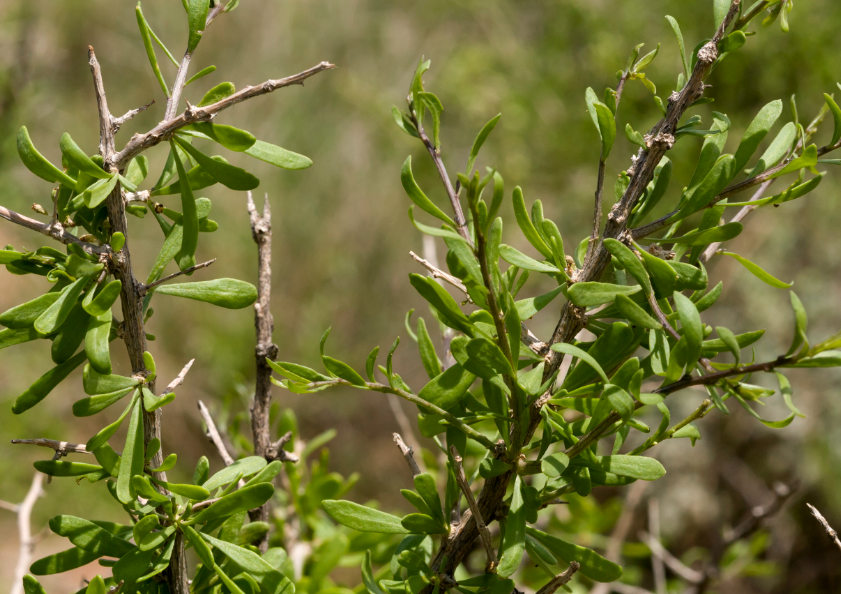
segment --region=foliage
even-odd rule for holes
[[[699,116],[683,117],[691,107],[705,103],[703,79],[729,55],[746,45],[748,25],[764,10],[787,31],[791,2],[759,2],[750,9],[715,1],[716,34],[688,53],[678,23],[669,17],[683,65],[673,96],[662,99],[644,71],[661,47],[640,58],[638,45],[613,90],[585,92],[585,104],[601,145],[594,231],[566,248],[556,223],[544,217],[540,200],[528,211],[521,188],[512,191],[513,214],[534,256],[502,243],[503,176],[491,167],[483,174],[474,167],[500,116],[493,117],[479,133],[454,187],[442,163],[440,126],[444,106],[422,83],[430,62],[421,62],[410,85],[407,112],[392,111],[399,128],[423,143],[440,172],[454,216],[437,207],[415,180],[409,158],[401,169],[401,182],[413,204],[408,215],[416,229],[446,242],[448,277],[460,300],[432,278],[412,273],[410,283],[426,301],[450,350],[440,358],[421,317],[414,337],[430,382],[415,392],[393,368],[396,340],[381,367],[374,348],[363,373],[324,352],[329,330],[320,343],[325,374],[299,364],[269,361],[284,388],[302,394],[343,386],[395,395],[417,405],[419,432],[435,440],[444,463],[414,477],[415,489],[403,494],[418,511],[402,517],[340,499],[354,482],[329,472],[326,450],[312,465],[287,466],[289,486],[277,501],[294,511],[298,537],[316,548],[304,572],[297,571],[283,547],[275,546],[263,553],[249,545],[273,527],[245,522],[246,512],[271,500],[282,463],[248,455],[210,476],[206,459],[200,461],[191,484],[173,484],[164,475],[178,462],[175,453],[163,460],[160,441],[148,438],[149,414],[172,402],[174,390],[155,395],[156,366],[151,354],[143,348],[141,372],[128,377],[111,374],[110,343],[126,335],[128,293],[138,291],[143,298],[140,321],[151,317],[154,294],[184,297],[228,308],[248,307],[257,298],[254,286],[232,279],[166,285],[163,270],[174,260],[182,274],[193,274],[199,235],[219,228],[210,218],[210,201],[193,193],[216,183],[239,192],[254,189],[260,181],[247,171],[194,147],[195,140],[209,141],[284,168],[305,168],[311,161],[207,117],[165,132],[170,154],[152,189],[140,190],[150,167],[140,148],[120,168],[112,153],[89,156],[66,133],[61,137],[62,168],[48,161],[34,146],[25,127],[18,134],[19,157],[33,174],[55,185],[52,223],[39,230],[67,244],[67,253],[48,247],[22,253],[7,245],[0,258],[10,273],[42,275],[53,287],[43,295],[1,314],[0,348],[49,338],[54,366],[15,401],[15,414],[36,406],[75,369],[84,364],[84,397],[72,408],[77,416],[94,415],[120,401],[127,404],[121,416],[87,441],[98,465],[53,459],[35,463],[41,473],[103,484],[130,517],[126,525],[58,515],[49,526],[75,547],[36,562],[30,571],[38,575],[65,571],[98,559],[115,577],[90,581],[90,594],[115,586],[130,592],[175,591],[172,563],[189,546],[200,560],[190,591],[294,593],[296,586],[314,594],[333,589],[326,576],[338,565],[360,565],[364,587],[372,594],[450,590],[510,594],[526,554],[550,578],[572,562],[585,583],[617,580],[622,568],[564,534],[545,510],[562,496],[582,508],[594,487],[661,479],[667,469],[644,453],[666,440],[702,436],[695,423],[714,409],[726,414],[733,399],[769,428],[785,428],[798,414],[782,369],[841,366],[837,335],[812,347],[808,337],[806,312],[793,292],[794,336],[789,351],[772,361],[747,363],[743,351],[762,337],[762,330],[739,334],[704,324],[701,314],[716,303],[723,286],[710,287],[703,263],[716,254],[730,255],[773,288],[792,286],[739,255],[719,248],[742,232],[741,221],[721,222],[727,206],[775,207],[807,195],[822,181],[817,165],[838,163],[820,158],[841,146],[841,112],[830,94],[821,113],[805,128],[795,115],[751,168],[752,158],[781,115],[782,103],[775,100],[760,111],[732,154],[723,154],[731,121],[719,112],[706,130]],[[639,148],[631,167],[616,180],[615,202],[602,233],[603,172],[617,137],[617,114],[625,85],[636,79],[650,91],[664,119],[646,135],[626,124],[626,138]],[[115,277],[128,253],[126,233],[113,229],[121,209],[141,219],[150,211],[165,235],[161,252],[141,289]],[[666,203],[673,163],[664,155],[677,142],[691,142],[703,139],[692,182],[671,200],[670,212],[651,220]],[[475,514],[501,528],[483,575],[469,577],[461,562],[479,533]],[[753,373],[775,373],[791,415],[781,420],[764,420],[752,405],[774,393],[750,383]],[[211,11],[231,11],[236,5],[184,0],[189,24],[188,57],[201,41]],[[526,323],[561,295],[565,298],[558,332],[547,343],[531,340]],[[710,395],[692,415],[672,425],[666,396],[692,386],[704,386]],[[174,97],[161,74],[154,43],[171,57],[137,7],[136,14],[146,53],[165,96]],[[785,176],[790,183],[782,193],[748,202],[731,202],[730,197]],[[193,109],[213,109],[237,92],[229,82],[211,88]],[[532,274],[547,276],[557,287],[544,295],[517,300]],[[458,482],[463,459],[472,483],[484,482],[478,508]],[[834,119],[832,141],[821,149],[810,141],[828,114]],[[659,410],[663,420],[654,431],[637,418],[648,406]],[[276,516],[272,544],[281,544],[289,515]],[[152,198],[180,194],[180,213],[156,203]],[[108,441],[127,423],[125,447],[120,455]],[[414,206],[444,223],[436,228],[416,220]],[[122,324],[110,312],[119,296],[124,314]],[[279,427],[297,432],[293,417],[285,416]],[[596,337],[592,340],[574,338],[584,326]],[[39,591],[38,583],[27,577],[27,590]],[[571,360],[570,370],[561,376],[563,358]],[[311,454],[328,440],[311,442]]]

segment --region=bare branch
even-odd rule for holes
[[[675,557],[661,544],[659,540],[646,532],[643,531],[639,533],[639,538],[648,546],[652,553],[652,557],[661,563],[667,565],[671,571],[683,579],[693,584],[700,584],[705,578],[703,573],[688,567]]]
[[[820,512],[820,511],[811,504],[807,503],[807,506],[812,514],[820,524],[825,531],[829,539],[841,550],[841,539],[839,539],[838,533],[832,528],[828,522]]]
[[[229,453],[207,408],[201,400],[198,400],[198,407],[201,415],[207,426],[207,435],[215,446],[218,452],[227,466],[233,464],[234,460],[230,453]]]
[[[218,113],[243,101],[289,86],[302,84],[306,79],[323,71],[335,68],[333,64],[326,62],[321,63],[309,69],[295,75],[281,79],[269,80],[257,86],[249,86],[213,104],[202,107],[189,107],[180,115],[161,123],[147,133],[135,135],[120,152],[106,162],[120,169],[126,166],[130,160],[145,150],[169,139],[175,132],[187,125],[202,121],[208,121]]]
[[[150,103],[128,111],[124,115],[117,118],[111,116],[110,119],[112,133],[116,134],[124,123],[130,120],[140,113],[144,111],[149,107],[155,103],[154,98]]]
[[[783,506],[793,493],[794,489],[783,483],[778,482],[773,485],[774,497],[773,501],[764,506],[757,506],[752,509],[750,515],[725,536],[723,547],[724,548],[752,533],[761,527],[762,523],[767,519],[771,517],[781,510]]]
[[[141,295],[143,295],[150,290],[169,281],[182,275],[186,275],[198,270],[209,266],[216,262],[216,257],[210,260],[178,271],[149,284],[140,285],[138,289]]]
[[[49,223],[44,223],[0,206],[0,218],[38,232],[54,239],[65,245],[73,244],[77,244],[88,253],[97,255],[110,253],[110,247],[106,246],[99,246],[85,242],[65,230],[62,224],[57,222]]]
[[[10,441],[13,444],[34,445],[53,449],[58,455],[65,456],[69,453],[93,454],[86,449],[85,445],[43,438],[37,438],[35,439],[14,439]]]
[[[452,444],[449,449],[453,457],[456,480],[468,503],[473,518],[477,525],[487,558],[485,570],[489,572],[493,571],[497,564],[496,558],[490,533],[485,523],[464,473],[461,456]],[[578,568],[577,563],[574,569],[572,564],[566,572],[555,578],[540,591],[546,594],[551,594],[561,585],[567,582],[571,576]],[[560,577],[564,576],[569,571],[566,581],[562,581],[551,587]]]
[[[410,250],[409,254],[414,260],[423,266],[430,272],[432,277],[436,279],[441,279],[452,285],[454,287],[467,295],[467,289],[463,282],[458,278],[437,268],[425,259],[422,258]],[[468,301],[472,303],[472,302],[468,294]]]
[[[183,383],[187,374],[195,361],[195,359],[191,359],[182,369],[176,377],[170,383],[165,390],[162,395],[165,395],[171,393],[179,386]]]
[[[28,492],[23,501],[12,510],[17,516],[17,523],[19,539],[19,553],[14,575],[12,588],[9,594],[24,594],[23,578],[29,569],[32,559],[32,554],[35,542],[32,538],[30,520],[33,507],[39,497],[44,493],[42,489],[43,476],[40,472],[36,472]]]
[[[621,559],[621,550],[631,528],[636,510],[640,503],[647,486],[646,482],[638,481],[632,485],[627,492],[624,506],[620,515],[609,538],[608,544],[604,555],[608,560],[619,563]],[[599,583],[591,590],[590,594],[608,594],[611,590],[611,585],[607,583]]]
[[[565,571],[554,578],[537,592],[537,594],[553,594],[562,586],[570,581],[574,573],[579,570],[580,564],[574,560]]]
[[[89,63],[94,81],[94,85],[98,108],[100,128],[100,135],[99,152],[106,159],[115,151],[114,132],[112,122],[112,118],[108,106],[102,76],[100,65],[95,55],[93,46],[88,46]]]
[[[192,52],[186,52],[180,64],[171,90],[170,97],[168,98],[164,121],[168,121],[174,118],[179,106],[180,98],[186,83],[188,71],[192,56]]]
[[[701,262],[708,262],[720,247],[723,242],[717,242],[710,245],[705,249],[700,258]],[[744,205],[731,220],[730,222],[740,222],[751,212],[758,207],[755,205]],[[752,197],[750,201],[757,201],[761,199],[769,187],[773,184],[775,180],[771,179],[762,184]]]
[[[413,477],[420,475],[422,472],[414,458],[414,453],[412,448],[406,445],[399,433],[393,433],[393,440],[406,460],[412,473]]]
[[[414,433],[410,420],[401,406],[399,397],[393,394],[387,394],[388,403],[402,434],[406,436],[406,439],[409,443],[410,450],[419,449],[420,445]],[[418,465],[422,472],[425,471],[423,462],[421,460]]]
[[[266,459],[278,460],[285,462],[297,463],[300,458],[296,453],[285,451],[284,446],[292,440],[292,431],[287,431],[284,435],[270,446],[266,455]]]

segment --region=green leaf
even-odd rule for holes
[[[519,320],[525,320],[531,318],[553,301],[563,290],[563,286],[560,286],[553,290],[537,297],[524,299],[516,302],[515,305]]]
[[[121,415],[114,422],[102,429],[95,435],[89,439],[86,445],[86,450],[93,451],[103,445],[119,428],[124,419],[132,409],[133,405],[139,400],[140,394],[140,390],[135,390],[128,405]]]
[[[98,179],[110,179],[114,175],[105,171],[85,154],[72,139],[69,134],[65,132],[61,137],[60,142],[60,149],[68,164],[76,169],[80,172]]]
[[[120,294],[122,289],[122,284],[120,280],[114,280],[105,285],[102,289],[90,302],[82,304],[85,311],[93,317],[101,316],[107,312],[110,312],[111,308]]]
[[[795,158],[790,162],[781,170],[772,175],[769,179],[773,179],[792,172],[798,171],[805,168],[813,169],[817,164],[818,150],[816,145],[812,144],[805,149],[800,157]]]
[[[833,116],[834,122],[834,128],[832,136],[828,146],[835,146],[841,139],[841,109],[835,101],[832,96],[828,94],[824,94],[826,104]]]
[[[777,421],[770,421],[762,419],[759,415],[744,399],[739,393],[738,385],[736,388],[729,391],[746,411],[768,428],[779,429],[787,427],[794,419],[796,415],[793,413],[784,419]]]
[[[78,400],[74,404],[72,409],[74,416],[81,417],[91,416],[100,412],[120,400],[136,388],[132,386],[114,392],[92,396]]]
[[[791,287],[793,283],[786,283],[776,278],[751,261],[737,254],[729,252],[720,252],[724,255],[732,257],[742,264],[745,268],[755,276],[767,284],[776,288],[787,288]]]
[[[541,471],[547,476],[551,478],[559,477],[566,469],[569,465],[570,460],[566,454],[562,453],[557,453],[543,459],[541,462]]]
[[[152,42],[151,35],[151,30],[143,14],[139,2],[136,9],[136,18],[148,59],[158,82],[166,96],[169,97],[169,90],[161,72],[156,56]]]
[[[455,364],[442,373],[431,380],[420,392],[418,396],[442,409],[447,410],[453,407],[461,401],[476,378],[474,374],[469,372],[461,364]]]
[[[701,321],[700,315],[692,301],[681,293],[675,292],[673,295],[675,304],[681,323],[683,331],[683,335],[687,341],[687,361],[691,366],[696,361],[700,355],[703,339],[703,325]]]
[[[328,356],[322,356],[322,360],[327,370],[355,386],[362,387],[366,386],[365,380],[351,367],[347,364],[341,361],[332,358]]]
[[[122,460],[117,480],[117,497],[124,505],[129,503],[134,499],[135,494],[131,479],[134,475],[142,475],[144,464],[144,446],[143,411],[139,401],[133,408],[129,421],[125,445],[122,455]]]
[[[63,293],[56,291],[51,291],[32,300],[23,304],[14,307],[0,314],[0,324],[11,329],[26,329],[31,328],[40,315],[50,307]],[[14,334],[7,331],[3,331],[10,336]]]
[[[198,72],[185,82],[185,87],[195,81],[203,77],[212,73],[217,69],[215,65],[211,65],[203,69]]]
[[[747,129],[735,154],[735,170],[739,171],[743,169],[762,141],[776,122],[782,111],[782,101],[776,100],[763,107]]]
[[[198,122],[191,125],[190,129],[195,130],[228,149],[237,152],[244,152],[256,143],[256,138],[249,132],[227,125],[216,124],[209,122]]]
[[[150,472],[165,472],[173,468],[177,462],[177,454],[173,453],[165,458],[161,464],[161,465],[156,468],[152,468]],[[147,452],[147,458],[149,458],[148,450]]]
[[[792,399],[793,392],[789,380],[781,373],[775,371],[780,387],[780,391],[783,395],[784,401],[789,410],[797,416],[805,418],[805,415],[801,413],[799,409],[793,404]]]
[[[90,366],[86,366],[83,375],[83,386],[85,393],[90,395],[109,394],[127,388],[131,388],[140,385],[142,381],[136,378],[120,376],[115,374],[109,375],[101,375],[97,373]]]
[[[23,588],[24,594],[46,594],[46,592],[38,581],[30,575],[23,575]],[[96,589],[90,594],[100,594]],[[91,592],[91,586],[88,586],[88,592]],[[98,575],[97,577],[101,583],[102,580]],[[101,594],[104,594],[104,585]]]
[[[189,183],[183,183],[181,188],[182,222],[182,236],[180,248],[175,257],[180,269],[184,270],[195,265],[195,253],[198,242],[199,226],[196,202]],[[179,180],[187,180],[187,174],[183,164],[173,141],[171,139],[170,143],[178,174]]]
[[[184,526],[183,531],[192,545],[196,553],[205,568],[216,568],[216,564],[210,547],[192,527],[188,526]]]
[[[235,480],[238,476],[247,477],[257,473],[267,466],[267,462],[264,458],[257,456],[249,456],[251,457],[242,458],[227,466],[215,474],[201,486],[211,492],[220,487],[230,483]]]
[[[749,178],[761,173],[778,164],[787,154],[797,136],[797,127],[793,122],[789,122],[781,130],[766,150],[756,165],[747,175]]]
[[[713,5],[714,24],[716,29],[720,28],[730,9],[731,5],[731,0],[714,0]]]
[[[526,527],[526,533],[547,548],[557,558],[567,563],[577,561],[580,565],[579,571],[587,577],[595,581],[604,583],[616,581],[622,576],[622,567],[602,557],[590,549],[571,544],[537,530],[531,527]]]
[[[191,484],[177,484],[159,480],[152,477],[150,477],[152,481],[173,493],[192,500],[202,501],[208,498],[210,494],[208,490],[202,487]]]
[[[595,456],[595,463],[591,466],[600,470],[621,476],[648,481],[653,481],[658,479],[665,475],[666,471],[660,462],[653,458],[642,456],[620,455],[614,455],[612,456]]]
[[[521,477],[517,474],[513,488],[511,502],[507,519],[505,531],[501,545],[497,573],[500,577],[510,577],[520,566],[525,548],[526,524],[526,508],[522,492],[523,485]]]
[[[665,18],[667,19],[677,39],[681,57],[684,73],[685,80],[689,79],[691,75],[691,67],[685,49],[684,41],[680,27],[676,20],[672,17],[667,15]]]
[[[633,324],[644,328],[656,330],[662,329],[662,325],[642,308],[625,295],[618,295],[614,301],[614,305],[621,315]]]
[[[411,165],[411,155],[404,162],[401,171],[401,182],[404,190],[414,204],[429,214],[443,221],[453,227],[456,226],[455,222],[435,205],[431,201],[423,192],[417,184],[413,176]]]
[[[654,240],[666,243],[681,244],[692,246],[703,246],[718,242],[724,242],[734,238],[741,233],[743,229],[743,225],[738,222],[732,222],[720,226],[687,234],[683,236],[659,239]]]
[[[337,522],[352,529],[362,532],[372,532],[392,534],[409,534],[408,530],[402,526],[400,518],[383,512],[348,501],[325,500],[321,503],[325,511]]]
[[[216,549],[224,554],[238,569],[254,578],[264,591],[270,594],[294,594],[295,590],[292,582],[260,556],[250,550],[202,533],[201,538],[208,542]]]
[[[42,400],[76,368],[86,360],[86,356],[84,352],[80,352],[63,363],[58,365],[43,375],[15,400],[12,410],[14,414],[20,414],[36,405]]]
[[[594,105],[596,111],[597,123],[600,133],[602,144],[602,149],[601,160],[606,161],[612,149],[616,136],[616,126],[615,117],[612,111],[607,106],[597,101]]]
[[[155,288],[155,293],[192,299],[205,302],[229,309],[239,309],[251,306],[257,299],[257,289],[249,283],[234,279],[218,279],[211,281],[193,282],[159,286]]]
[[[245,150],[245,154],[258,159],[275,166],[289,170],[299,170],[308,168],[313,164],[312,160],[305,156],[288,150],[276,145],[257,140],[251,147]]]
[[[35,469],[49,476],[64,477],[82,476],[102,470],[102,467],[98,465],[60,460],[42,460],[32,463]]]
[[[433,236],[445,238],[445,240],[451,240],[461,242],[465,242],[464,238],[457,233],[447,228],[439,228],[433,227],[417,222],[414,217],[414,205],[409,207],[408,216],[414,227],[422,233]]]
[[[17,137],[17,149],[20,159],[24,164],[32,173],[46,181],[54,183],[59,182],[71,189],[75,188],[76,184],[75,180],[56,167],[49,161],[34,147],[26,127],[22,126],[19,131]]]
[[[271,498],[274,492],[274,486],[268,482],[261,482],[240,489],[222,498],[208,507],[200,511],[190,519],[190,523],[200,523],[233,515],[240,512],[258,508]]]
[[[110,533],[106,530],[85,519],[67,515],[59,515],[49,520],[49,527],[54,533],[69,539],[71,543],[80,548],[100,556],[105,555],[118,558],[122,557],[135,548],[131,543]]]
[[[447,526],[448,524],[443,511],[440,497],[438,493],[435,481],[432,476],[426,473],[422,473],[414,477],[414,481],[415,489],[422,498],[428,508],[432,513],[435,520],[440,524]]]
[[[412,285],[422,297],[432,305],[441,315],[443,322],[452,327],[470,336],[474,333],[474,326],[461,310],[451,295],[433,279],[412,273],[408,276]]]
[[[571,302],[580,307],[587,307],[600,305],[613,302],[617,295],[630,295],[639,292],[642,287],[638,286],[629,286],[595,282],[579,282],[572,285],[567,292],[569,298]]]
[[[722,341],[733,355],[735,359],[735,366],[738,366],[740,362],[741,348],[736,337],[729,329],[722,327],[716,327],[716,331]]]
[[[424,105],[428,108],[433,119],[433,143],[436,149],[440,148],[440,128],[441,114],[443,111],[443,106],[438,97],[432,93],[426,92],[417,93]]]
[[[197,105],[197,107],[205,107],[216,103],[234,94],[236,91],[234,84],[230,82],[224,82],[215,86],[205,93],[205,94],[201,100]]]
[[[603,380],[605,384],[609,383],[609,380],[606,374],[595,358],[585,351],[568,343],[556,343],[551,346],[552,350],[578,358],[589,365]]]
[[[158,505],[163,504],[168,504],[170,499],[158,492],[151,484],[149,478],[145,476],[135,475],[132,479],[132,484],[137,494],[149,500]]]
[[[681,210],[668,221],[672,223],[687,217],[708,205],[717,195],[723,191],[734,177],[738,171],[735,166],[735,157],[731,155],[725,155],[717,160],[710,171],[690,195]]]
[[[441,365],[438,359],[434,345],[428,333],[424,319],[419,317],[417,324],[417,341],[423,366],[431,380],[442,373]],[[373,371],[368,375],[373,377]]]
[[[524,198],[521,188],[519,186],[514,188],[512,198],[515,215],[517,222],[523,233],[528,240],[542,255],[548,259],[553,258],[553,253],[551,249],[544,241],[531,220],[526,209]]]
[[[74,548],[56,553],[40,559],[36,561],[30,566],[29,570],[32,574],[40,576],[61,573],[84,566],[102,556],[102,555],[95,552],[87,551],[81,548],[75,547]]]
[[[105,375],[111,374],[111,365],[109,343],[109,338],[112,320],[112,315],[110,309],[98,317],[89,317],[88,329],[85,335],[85,353],[89,361],[92,368],[98,373]]]
[[[514,248],[505,244],[499,245],[499,254],[502,259],[508,263],[524,270],[553,274],[560,274],[565,276],[564,272],[553,265],[539,262],[520,252]]]
[[[627,392],[617,385],[606,384],[602,397],[610,403],[611,409],[616,411],[625,422],[629,421],[635,409],[633,398]]]
[[[819,368],[836,367],[841,366],[841,351],[823,351],[813,356],[800,359],[795,363],[784,365],[784,367],[801,368]]]
[[[212,176],[220,183],[233,190],[242,191],[252,190],[259,186],[259,180],[254,176],[243,169],[226,163],[215,160],[201,152],[183,139],[176,136],[174,138],[175,142]]]
[[[493,130],[501,117],[500,113],[487,123],[478,134],[471,149],[466,169],[465,174],[469,176],[474,166],[476,159],[481,148],[489,135]]]
[[[402,518],[401,523],[402,527],[412,534],[446,534],[448,531],[446,525],[443,525],[435,519],[427,515],[419,513],[411,513]]]
[[[604,239],[604,246],[613,257],[617,259],[624,269],[642,286],[643,290],[646,295],[650,294],[651,290],[651,284],[647,273],[639,257],[629,248],[616,239],[610,238]]]
[[[187,52],[191,54],[196,48],[202,37],[206,22],[209,5],[209,0],[187,0],[186,7],[188,16],[189,30],[189,34]]]
[[[499,346],[493,342],[485,338],[477,338],[469,341],[466,345],[465,350],[470,360],[478,365],[479,367],[492,370],[492,375],[483,379],[491,379],[493,375],[499,374],[506,374],[511,375],[514,373],[510,363]]]
[[[34,322],[34,328],[40,333],[45,335],[54,333],[60,328],[70,314],[88,282],[88,278],[80,278],[64,288],[58,299],[43,312]]]

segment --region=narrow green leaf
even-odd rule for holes
[[[602,144],[602,152],[601,157],[602,161],[606,161],[612,149],[616,136],[616,126],[615,117],[612,111],[607,106],[597,101],[594,105],[596,112],[598,125],[600,132]]]
[[[833,115],[834,123],[834,128],[831,140],[828,146],[835,146],[841,139],[841,109],[835,101],[832,96],[828,94],[824,94],[826,104]]]
[[[88,327],[85,337],[85,353],[89,361],[92,368],[98,373],[104,375],[110,375],[112,370],[111,365],[109,343],[109,339],[112,322],[112,314],[110,308],[101,315],[97,317],[89,317]]]
[[[776,122],[782,112],[783,105],[781,100],[776,100],[763,107],[747,129],[735,154],[735,171],[741,171],[745,166],[762,141]]]
[[[253,577],[262,589],[262,590],[271,594],[294,594],[295,588],[291,581],[279,571],[270,565],[266,559],[247,549],[202,533],[201,537],[215,548],[223,553],[235,567]]]
[[[513,488],[511,502],[507,519],[505,531],[500,549],[500,555],[496,573],[502,577],[510,577],[520,566],[525,548],[526,524],[526,508],[522,492],[523,487],[521,477],[517,474]]]
[[[685,80],[689,80],[691,73],[691,67],[685,49],[684,41],[680,27],[676,20],[672,17],[667,15],[665,18],[667,19],[677,39],[682,62]]]
[[[12,410],[14,414],[19,414],[33,407],[43,399],[76,368],[86,360],[86,356],[84,352],[80,352],[63,363],[55,367],[43,375],[15,400]]]
[[[738,222],[732,222],[723,225],[703,230],[690,233],[683,236],[658,239],[653,240],[665,243],[681,244],[691,246],[703,246],[718,242],[725,242],[738,236],[743,231],[743,225]]]
[[[65,132],[61,137],[60,142],[60,149],[64,158],[67,160],[67,163],[79,171],[97,179],[109,179],[114,175],[107,172],[100,167],[85,154],[72,139],[69,134]]]
[[[551,346],[552,350],[578,358],[589,365],[592,369],[596,371],[606,384],[609,383],[609,379],[604,371],[597,361],[587,352],[573,345],[566,343],[557,343]]]
[[[58,299],[51,305],[35,320],[34,325],[35,330],[44,335],[51,334],[59,329],[65,321],[75,306],[78,299],[88,282],[89,278],[80,278],[64,288]]]
[[[264,458],[257,456],[251,456],[237,460],[232,464],[226,467],[215,474],[201,486],[211,492],[220,487],[230,483],[235,480],[238,476],[247,477],[257,473],[267,466],[267,462]]]
[[[442,373],[442,369],[433,344],[426,327],[424,319],[419,317],[417,324],[417,340],[422,363],[430,379],[434,378]],[[374,373],[369,373],[370,377]]]
[[[256,301],[257,295],[256,288],[248,282],[232,279],[216,279],[218,280],[174,284],[170,285],[166,284],[155,288],[157,294],[169,295],[191,299],[208,303],[229,309],[239,309],[250,306]]]
[[[431,201],[423,192],[417,184],[413,176],[411,165],[411,155],[404,162],[401,171],[401,182],[406,193],[412,201],[420,208],[429,214],[443,221],[452,227],[456,226],[455,222],[435,205]]]
[[[587,577],[595,581],[605,583],[616,581],[622,576],[622,567],[602,557],[590,549],[571,544],[537,530],[531,527],[526,527],[527,534],[542,544],[557,558],[567,563],[575,561],[580,564],[580,572]]]
[[[165,96],[169,97],[169,90],[161,72],[152,43],[151,35],[149,26],[142,12],[139,1],[136,10],[136,18],[148,59],[158,82],[164,92]]]
[[[541,462],[541,471],[547,476],[551,478],[559,477],[566,469],[569,465],[570,460],[566,454],[562,453],[557,453],[543,459]]]
[[[31,328],[40,315],[54,303],[60,297],[62,293],[57,291],[51,291],[30,301],[14,307],[0,314],[0,324],[11,329],[24,329]]]
[[[534,271],[538,272],[564,275],[564,272],[553,265],[539,262],[520,252],[514,248],[508,245],[503,244],[499,246],[499,254],[502,259],[508,263],[524,270]]]
[[[272,144],[258,140],[244,152],[245,154],[281,168],[289,170],[299,170],[308,168],[313,164],[312,160],[307,157]]]
[[[435,519],[427,515],[419,513],[412,513],[403,517],[401,521],[401,526],[409,532],[413,534],[446,534],[448,530],[446,526],[442,524]]]
[[[84,476],[90,473],[102,470],[102,467],[98,465],[62,460],[42,460],[32,463],[35,469],[49,476],[66,477]]]
[[[224,497],[196,514],[190,519],[190,523],[201,523],[257,508],[270,499],[274,492],[274,486],[266,481],[242,488]]]
[[[740,362],[741,350],[738,340],[734,334],[728,329],[724,327],[716,327],[716,331],[722,341],[735,358],[735,366],[738,366]]]
[[[217,68],[214,64],[203,69],[198,72],[185,82],[185,86],[186,86],[199,79],[214,72]]]
[[[642,308],[625,295],[617,295],[614,304],[621,315],[625,317],[631,323],[638,326],[649,329],[658,330],[662,329],[662,325]]]
[[[786,283],[776,278],[751,261],[737,254],[729,252],[720,252],[724,255],[732,257],[742,264],[745,268],[755,276],[767,284],[776,288],[787,288],[791,287],[793,283]]]
[[[587,307],[600,305],[613,302],[617,295],[630,295],[638,292],[643,288],[639,286],[629,286],[595,282],[579,282],[574,284],[568,289],[567,293],[571,302],[580,307]]]
[[[501,117],[500,113],[487,123],[478,134],[471,149],[466,169],[465,174],[469,176],[472,170],[479,152],[484,143],[489,135],[493,130]]]
[[[792,122],[788,122],[781,130],[763,154],[756,165],[747,175],[749,178],[761,173],[778,164],[787,154],[797,136],[797,126]]]
[[[54,533],[69,539],[71,543],[80,548],[93,553],[119,558],[127,554],[135,548],[131,543],[110,533],[106,530],[85,519],[67,515],[59,515],[49,520],[49,527]]]
[[[687,361],[689,365],[693,365],[700,355],[703,339],[703,325],[701,321],[700,315],[696,308],[694,303],[687,297],[676,291],[673,295],[675,304],[683,330],[683,335],[687,341]]]
[[[196,202],[189,183],[183,183],[181,188],[182,222],[183,227],[181,245],[179,250],[175,257],[180,269],[184,270],[195,265],[195,253],[198,242],[199,226]],[[170,143],[178,174],[179,180],[187,180],[187,174],[183,164],[173,141],[171,139]]]
[[[626,477],[648,481],[653,481],[658,479],[665,475],[666,471],[660,462],[653,458],[642,456],[620,455],[615,455],[611,456],[596,456],[594,467],[603,471]]]
[[[142,475],[144,466],[143,411],[139,401],[133,408],[129,421],[125,445],[122,455],[122,460],[117,480],[117,496],[122,503],[127,504],[131,502],[135,496],[131,478],[136,475]]]
[[[252,147],[256,142],[256,138],[249,132],[227,125],[216,124],[209,122],[197,122],[189,127],[203,134],[210,139],[232,151],[239,152],[243,152]]]
[[[351,367],[347,364],[343,362],[327,356],[321,356],[326,369],[338,377],[347,381],[355,386],[362,387],[366,386],[365,380]]]
[[[26,127],[22,126],[19,131],[17,137],[17,149],[20,159],[24,164],[32,173],[46,181],[54,183],[59,182],[69,188],[74,189],[77,181],[56,167],[37,150],[32,142]]]
[[[188,17],[189,29],[189,36],[188,40],[187,53],[192,53],[195,49],[200,41],[204,30],[209,6],[209,0],[189,0],[186,5]]]
[[[386,513],[348,501],[325,500],[321,503],[325,511],[337,522],[352,529],[362,532],[374,532],[392,534],[409,534],[408,530],[402,526],[400,518]]]
[[[233,190],[242,191],[252,190],[259,186],[259,180],[254,176],[243,169],[229,164],[214,160],[210,156],[206,155],[181,138],[174,136],[175,142],[212,176],[220,183]]]
[[[196,107],[205,107],[216,103],[234,94],[236,91],[234,84],[230,82],[223,82],[208,90]]]
[[[30,566],[29,571],[34,575],[40,576],[61,573],[84,566],[102,556],[102,555],[96,552],[88,551],[77,547],[56,553],[40,559],[36,561]]]
[[[452,408],[461,401],[476,378],[474,374],[469,372],[461,364],[455,364],[426,384],[417,396],[445,410]]]

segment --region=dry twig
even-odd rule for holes
[[[838,533],[833,529],[821,513],[811,504],[806,504],[811,513],[820,524],[825,531],[829,539],[841,550],[841,539],[839,539]]]

